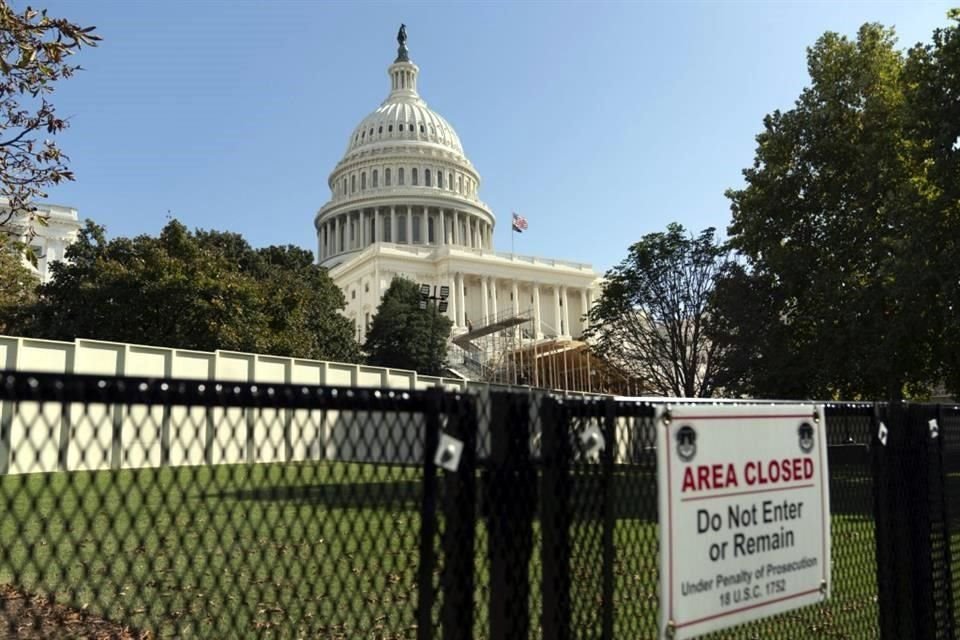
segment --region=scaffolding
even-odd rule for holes
[[[468,331],[453,338],[448,361],[451,369],[465,378],[500,384],[523,385],[569,391],[621,395],[641,395],[644,390],[640,381],[627,375],[592,352],[589,344],[583,341],[555,336],[558,332],[541,322],[543,332],[555,337],[536,337],[533,328],[533,316],[530,310],[516,313],[510,310],[482,320],[478,327],[468,326]]]

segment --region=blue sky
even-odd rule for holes
[[[395,35],[400,22],[407,23],[411,57],[420,67],[420,95],[454,126],[483,180],[480,194],[498,216],[495,247],[510,250],[510,211],[526,215],[530,230],[516,238],[516,252],[590,262],[603,271],[622,259],[631,243],[675,220],[696,231],[708,226],[724,230],[731,214],[723,190],[741,185],[741,170],[752,163],[755,138],[766,112],[789,108],[807,82],[804,50],[827,30],[853,35],[868,20],[896,27],[902,47],[929,40],[933,29],[945,25],[949,3],[783,2],[537,2],[405,3],[274,1],[113,2],[54,0],[38,4],[83,25],[96,25],[104,41],[77,57],[86,70],[57,88],[58,112],[71,118],[71,129],[60,137],[78,181],[51,189],[49,201],[73,206],[108,229],[109,236],[157,233],[171,214],[190,227],[238,231],[256,246],[291,243],[314,250],[313,214],[328,199],[327,177],[344,152],[350,132],[388,93],[386,69],[396,54]]]

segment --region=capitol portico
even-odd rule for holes
[[[404,30],[400,30],[398,57],[388,69],[391,90],[382,104],[362,120],[350,135],[345,155],[329,176],[330,199],[315,216],[319,265],[324,266],[346,295],[346,313],[354,322],[361,341],[388,285],[394,276],[404,276],[420,283],[451,287],[448,314],[454,324],[454,335],[464,334],[508,316],[524,318],[531,339],[580,337],[585,327],[583,318],[597,289],[598,274],[587,264],[494,251],[493,241],[496,219],[490,208],[479,198],[480,176],[464,152],[455,130],[444,118],[429,108],[417,91],[419,69],[409,58]]]

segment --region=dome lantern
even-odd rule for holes
[[[407,37],[405,25],[401,24],[397,37],[398,45],[398,55],[393,64],[389,67],[388,72],[391,78],[391,92],[386,101],[397,100],[419,100],[416,85],[419,69],[409,58],[409,54],[406,44]]]

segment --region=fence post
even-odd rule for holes
[[[618,447],[616,437],[616,403],[611,397],[605,401],[604,430],[605,446],[601,453],[602,475],[602,494],[604,502],[603,548],[602,569],[603,601],[603,629],[602,636],[603,640],[614,640],[614,572],[613,567],[615,559],[614,530],[616,523],[615,506],[618,499],[615,491],[616,487],[613,474],[615,458]]]
[[[941,587],[934,592],[939,597],[938,608],[946,612],[944,623],[946,637],[952,639],[956,638],[956,617],[954,609],[954,587],[951,542],[950,511],[947,504],[948,500],[948,468],[944,461],[944,443],[947,430],[944,419],[943,405],[936,405],[936,419],[939,431],[933,443],[935,447],[934,460],[938,482],[939,500],[937,507],[941,517],[939,524],[939,542],[943,548]]]
[[[529,396],[499,392],[491,394],[492,408],[491,423],[491,454],[486,476],[484,503],[487,520],[490,575],[490,638],[528,638],[530,629],[529,596],[529,565],[533,544],[532,526],[537,495],[537,478],[530,454],[530,435]]]
[[[423,470],[420,518],[419,562],[418,571],[417,640],[430,640],[433,636],[433,624],[432,615],[436,592],[433,582],[433,575],[436,564],[436,557],[434,544],[437,526],[436,504],[438,487],[437,468],[434,457],[439,442],[440,414],[442,404],[442,390],[433,388],[427,391],[427,405],[424,412],[425,424],[423,447]]]
[[[931,499],[930,486],[930,454],[928,420],[931,415],[929,407],[918,405],[905,405],[904,425],[907,429],[908,446],[907,451],[907,480],[902,487],[906,490],[900,493],[905,511],[903,518],[909,529],[908,536],[909,553],[905,554],[911,563],[909,577],[912,582],[904,599],[913,605],[912,618],[908,626],[912,626],[918,639],[923,640],[937,639],[935,613],[934,596]]]
[[[940,461],[940,444],[931,428],[930,419],[937,417],[937,408],[918,404],[890,403],[878,416],[873,458],[876,513],[877,570],[881,635],[882,640],[931,640],[952,636],[952,588],[949,563],[949,537],[942,491],[945,479]],[[885,431],[886,443],[880,436]]]
[[[457,472],[444,471],[444,485],[443,508],[445,525],[442,542],[442,551],[444,560],[441,581],[442,604],[441,609],[442,636],[444,640],[469,640],[473,637],[475,570],[476,497],[477,405],[475,396],[448,396],[446,433],[462,441],[463,447]]]
[[[570,469],[573,455],[569,422],[569,408],[546,396],[542,401],[540,413],[541,423],[542,473],[541,525],[542,545],[541,549],[543,610],[542,615],[543,638],[565,640],[571,637],[570,565],[571,547],[570,534],[571,516],[571,480]]]
[[[939,406],[923,405],[913,405],[911,422],[915,436],[915,445],[918,457],[923,458],[917,469],[916,489],[922,492],[914,495],[926,496],[926,500],[911,501],[911,505],[920,510],[920,517],[914,517],[914,547],[923,551],[916,559],[914,566],[914,590],[922,594],[921,607],[917,615],[925,620],[922,624],[918,623],[928,638],[953,638],[953,590],[948,515],[945,496],[946,473],[942,460],[942,412]]]
[[[900,472],[900,465],[895,463],[897,458],[893,453],[899,446],[900,429],[890,424],[886,405],[875,404],[871,428],[870,441],[874,498],[875,542],[880,636],[882,640],[894,640],[898,639],[898,595],[900,590],[898,582],[898,556],[895,551],[894,519],[892,493],[894,484],[901,479],[894,476]]]

